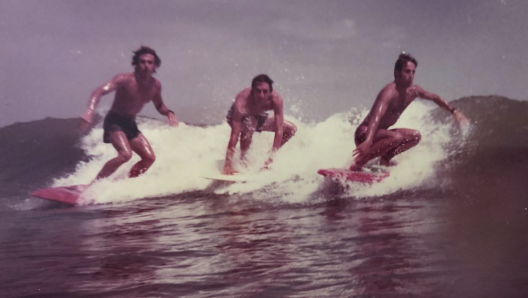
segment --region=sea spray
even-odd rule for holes
[[[245,169],[238,160],[240,155],[237,145],[234,168],[243,173],[250,174],[256,178],[246,183],[224,184],[210,189],[211,181],[200,177],[205,174],[217,173],[222,170],[230,129],[227,123],[205,127],[200,127],[182,124],[178,127],[170,127],[165,123],[157,120],[140,118],[139,125],[141,131],[149,141],[156,155],[156,161],[148,171],[138,178],[128,179],[128,171],[140,158],[136,155],[110,177],[96,182],[83,195],[87,202],[102,203],[114,203],[195,191],[207,190],[217,194],[237,195],[258,200],[280,200],[292,203],[302,203],[319,196],[325,184],[324,177],[317,174],[317,170],[323,168],[347,168],[353,161],[352,152],[355,148],[354,131],[369,111],[338,113],[319,123],[304,123],[297,119],[287,118],[298,126],[297,134],[277,152],[270,170],[259,172],[271,150],[274,134],[269,132],[255,133],[247,156],[248,164]],[[386,195],[401,190],[430,186],[434,186],[435,164],[447,158],[449,153],[445,145],[450,142],[449,123],[434,123],[428,115],[434,106],[416,101],[404,113],[395,127],[418,129],[422,135],[422,141],[414,148],[394,158],[399,164],[391,169],[391,176],[380,183],[371,186],[351,183],[343,195],[358,198]],[[96,126],[82,141],[82,147],[90,158],[89,162],[80,162],[73,174],[54,181],[54,186],[89,183],[98,173],[106,161],[116,156],[115,148],[102,142],[102,128]]]

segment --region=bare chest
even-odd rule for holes
[[[139,105],[143,105],[148,102],[154,97],[156,93],[156,89],[154,84],[140,85],[135,82],[131,82],[123,86],[117,90],[116,95],[116,100],[128,102],[128,103],[133,105],[135,104]]]
[[[250,116],[255,116],[263,113],[264,112],[271,110],[274,108],[272,99],[270,99],[266,101],[261,103],[251,105],[253,104],[246,103],[245,110],[246,114]]]
[[[387,112],[388,114],[392,114],[394,116],[400,116],[403,112],[417,96],[412,90],[408,90],[407,92],[398,93],[391,101],[388,108]]]

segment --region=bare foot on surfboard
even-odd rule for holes
[[[398,163],[394,161],[387,160],[383,158],[380,158],[379,164],[382,166],[389,167],[393,167],[397,165],[398,165]]]
[[[362,171],[362,166],[359,166],[354,163],[349,167],[350,172],[351,171],[355,171],[357,172]]]

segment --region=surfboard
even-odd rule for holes
[[[252,178],[247,175],[241,174],[228,175],[218,174],[210,174],[206,175],[202,175],[201,177],[207,179],[216,181],[233,182],[246,182],[252,180],[250,179]]]
[[[317,173],[323,176],[336,179],[362,183],[367,184],[371,184],[380,182],[384,179],[389,176],[389,172],[374,172],[356,171],[352,171],[345,169],[330,168],[328,169],[320,169]]]
[[[72,205],[77,205],[81,194],[83,189],[85,189],[87,185],[71,185],[73,186],[56,187],[39,189],[31,193],[32,196],[43,199],[60,202]]]

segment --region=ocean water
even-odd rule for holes
[[[29,193],[36,188],[88,183],[115,153],[111,145],[102,143],[102,130],[99,125],[83,137],[76,132],[76,119],[48,119],[27,123],[19,123],[0,129],[0,247],[0,297],[528,297],[528,170],[528,103],[495,96],[463,98],[453,103],[473,122],[469,131],[460,131],[449,114],[427,103],[414,102],[395,126],[417,129],[423,134],[418,146],[396,157],[398,165],[391,169],[390,177],[372,186],[350,183],[336,191],[335,184],[316,173],[319,168],[346,167],[352,162],[353,134],[367,110],[353,110],[334,115],[319,123],[303,121],[301,117],[286,117],[298,126],[298,134],[278,152],[270,171],[259,172],[271,147],[273,133],[255,134],[249,153],[249,167],[234,166],[252,178],[246,183],[216,183],[201,177],[222,169],[230,128],[226,123],[208,126],[181,125],[175,129],[158,120],[139,118],[139,127],[154,149],[157,159],[150,170],[138,178],[128,179],[127,175],[137,156],[107,179],[96,182],[83,195],[81,205],[72,207],[31,197]]]

